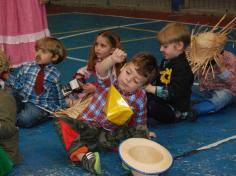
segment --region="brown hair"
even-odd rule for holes
[[[162,44],[166,44],[176,42],[183,42],[185,49],[190,43],[190,32],[187,27],[186,25],[179,23],[173,23],[175,22],[167,24],[157,35],[157,40]]]
[[[116,48],[123,49],[121,45],[120,36],[119,38],[118,34],[110,30],[109,30],[99,33],[96,37],[97,40],[98,35],[99,36],[101,36],[107,39],[110,44],[112,48]],[[95,44],[96,42],[97,41],[95,40],[90,50],[90,53],[88,59],[87,67],[89,71],[93,71],[95,70],[95,66],[97,61],[97,58],[95,52]],[[120,70],[126,61],[125,61],[121,63],[118,63],[115,65],[117,77],[119,75],[120,71]]]
[[[53,54],[53,56],[57,55],[58,57],[59,58],[55,61],[52,61],[53,64],[57,64],[64,60],[66,57],[66,52],[64,46],[61,41],[60,41],[57,39],[53,37],[46,37],[41,39],[36,42],[35,49],[36,51],[40,49],[48,50],[49,52]]]
[[[157,77],[158,72],[159,68],[158,67],[156,58],[153,55],[146,53],[141,52],[141,53],[136,54],[131,60],[129,63],[132,63],[137,67],[136,70],[138,73],[146,78],[147,78],[147,82],[144,84],[148,84],[149,83]]]

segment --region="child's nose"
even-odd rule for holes
[[[161,45],[160,49],[161,53],[163,51],[163,47]]]
[[[127,83],[128,83],[132,80],[131,76],[127,76],[126,79]]]

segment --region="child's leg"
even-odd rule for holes
[[[35,106],[34,104],[30,103],[25,103],[24,105],[24,109],[21,110],[17,115],[17,126],[25,128],[29,128],[32,127],[45,120],[48,118],[48,113]]]
[[[24,110],[24,103],[22,102],[23,98],[24,97],[20,96],[18,92],[13,90],[14,89],[10,89],[11,94],[14,96],[16,102],[17,112],[18,114],[23,108]]]
[[[63,142],[67,151],[68,151],[70,158],[73,161],[81,161],[84,168],[92,173],[99,174],[101,173],[101,170],[99,153],[95,152],[96,153],[89,152],[89,150],[95,150],[97,147],[97,141],[100,130],[97,128],[91,125],[82,122],[77,120],[69,119],[60,119],[58,122],[58,128],[60,133],[62,137]]]
[[[148,110],[148,117],[154,118],[160,122],[165,123],[174,123],[178,121],[178,119],[176,119],[176,117],[174,109],[169,105],[164,102],[164,101],[157,97],[153,97],[155,98],[148,99],[148,104],[147,102]]]
[[[229,90],[225,89],[220,89],[222,90],[216,89],[218,90],[212,90],[209,92],[207,92],[211,94],[210,98],[209,96],[205,96],[205,98],[203,98],[199,101],[193,102],[193,106],[192,104],[193,109],[195,109],[199,115],[204,114],[212,113],[216,112],[225,107],[231,103],[232,103],[233,99],[233,95],[232,94]],[[204,94],[202,94],[201,97],[204,97]]]

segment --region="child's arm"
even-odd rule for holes
[[[91,72],[89,70],[88,72],[87,65],[83,67],[77,70],[78,71],[74,74],[73,78],[82,78],[86,80],[87,79],[91,76]]]
[[[225,50],[223,54],[219,54],[215,60],[217,65],[218,66],[220,70],[220,74],[216,76],[220,76],[218,77],[220,78],[224,81],[225,79],[226,83],[230,78],[230,80],[235,78],[236,74],[236,69],[234,69],[236,65],[236,57],[233,53],[226,51]]]
[[[146,92],[153,94],[155,94],[156,86],[154,86],[150,84],[148,84],[145,88]]]
[[[165,89],[161,86],[154,86],[150,84],[148,84],[145,88],[146,92],[149,93],[150,93],[159,97],[163,99],[167,99],[169,95],[168,90]]]
[[[26,66],[23,65],[18,72],[16,76],[11,73],[10,73],[7,82],[6,80],[6,84],[14,89],[18,90],[23,88],[24,86],[25,73],[24,73]]]
[[[117,63],[122,63],[125,59],[127,55],[125,52],[119,49],[115,49],[115,50],[112,55],[104,59],[100,62],[99,61],[96,65],[96,72],[98,76],[103,78],[108,76],[108,73],[111,68]]]
[[[236,56],[232,53],[228,51],[224,51],[224,53],[219,55],[218,54],[218,59],[216,59],[216,63],[217,65],[220,69],[220,74],[217,75],[223,82],[231,87],[231,90],[236,90],[236,86],[235,82],[236,78]]]

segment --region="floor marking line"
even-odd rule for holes
[[[87,60],[82,59],[73,57],[67,56],[67,59],[72,60],[79,61],[87,63]]]
[[[233,135],[233,136],[220,140],[205,146],[201,147],[200,148],[185,152],[182,154],[174,157],[174,159],[179,159],[184,157],[189,156],[203,150],[207,150],[215,147],[222,144],[232,140],[236,139],[236,135]]]
[[[132,23],[131,24],[121,25],[108,27],[104,27],[102,28],[89,31],[79,33],[75,34],[62,37],[57,38],[61,40],[63,39],[70,38],[76,36],[85,35],[83,34],[88,34],[96,32],[99,32],[105,30],[109,30],[119,28],[125,27],[138,25],[143,24],[155,23],[157,21],[150,21],[146,22]]]

